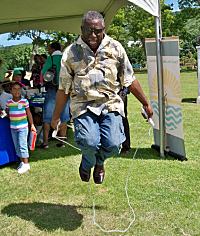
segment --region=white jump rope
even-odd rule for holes
[[[105,233],[113,233],[111,232],[123,233],[127,232],[133,223],[134,223],[135,219],[135,214],[133,209],[130,203],[128,194],[127,189],[129,178],[130,172],[133,162],[134,159],[138,150],[144,141],[148,133],[149,133],[150,136],[150,131],[153,126],[155,125],[152,119],[150,117],[148,120],[148,116],[146,112],[143,108],[141,108],[148,121],[151,126],[148,131],[145,135],[142,141],[137,148],[133,156],[129,169],[127,176],[127,178],[125,186],[125,190],[128,203],[129,206],[131,210],[133,215],[133,219],[129,225],[125,230],[104,230],[100,225],[96,223],[95,218],[95,203],[93,198],[90,192],[90,187],[91,181],[89,182],[88,189],[87,188],[90,197],[93,203],[93,222],[99,229]],[[58,128],[60,124],[60,120],[59,123],[57,125],[57,130],[54,130],[52,134],[52,137],[57,139],[58,140],[63,142],[76,149],[81,151],[80,149],[74,146],[67,142],[62,140],[61,138],[67,138],[65,137],[59,137],[57,136]]]
[[[82,150],[78,148],[63,140],[61,139],[64,138],[66,139],[66,137],[58,137],[57,134],[60,123],[61,124],[60,120],[57,125],[57,129],[53,131],[52,136],[54,138],[64,143],[65,143],[70,146],[73,147],[73,148],[78,150],[80,151]]]

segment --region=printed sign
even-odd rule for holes
[[[170,151],[179,155],[185,157],[184,137],[183,132],[182,112],[181,105],[181,94],[180,77],[179,54],[179,41],[178,37],[171,37],[162,39],[161,44],[161,48],[162,60],[164,93],[165,107],[165,125],[164,129],[166,130],[166,146],[168,146]],[[158,93],[157,71],[156,50],[156,44],[155,39],[146,39],[146,46],[147,60],[148,70],[149,84],[151,103],[154,112],[153,119],[155,124],[154,129],[154,135],[155,145],[160,145],[159,134],[159,116]]]

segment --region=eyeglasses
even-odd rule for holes
[[[90,35],[94,32],[95,35],[97,35],[101,33],[103,33],[101,32],[105,29],[95,29],[83,28],[84,33]]]

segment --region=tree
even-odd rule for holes
[[[196,19],[200,19],[200,0],[178,0],[179,8],[182,11],[179,11],[179,13],[183,19],[187,20],[195,18]]]
[[[131,51],[139,52],[145,54],[145,38],[155,38],[155,25],[154,16],[153,16],[139,7],[135,5],[131,5],[123,8],[118,11],[108,29],[108,34],[115,39],[121,42],[125,48],[129,57],[130,61],[137,61],[137,63],[144,63],[143,58],[145,57],[139,57]],[[163,0],[161,0],[161,8],[162,30],[162,36],[167,37],[175,35],[182,39],[184,41],[191,41],[195,37],[188,30],[187,23],[188,25],[188,19],[194,19],[198,16],[192,14],[185,16],[186,13],[182,11],[172,12],[172,5],[166,5]],[[128,48],[128,41],[141,42],[143,47],[139,49],[138,44],[132,44],[132,48]],[[197,11],[192,9],[192,12]]]
[[[130,34],[129,21],[127,20],[126,11],[131,10],[133,11],[133,9],[128,8],[128,9],[125,7],[119,10],[112,21],[108,29],[108,30],[107,34],[113,38],[119,41],[124,47],[126,51],[130,61],[133,64],[143,64],[145,56],[144,55],[144,48],[142,47],[140,42],[138,43],[133,43],[132,45],[128,46],[128,42],[131,41],[138,41],[139,38],[135,38]]]
[[[9,35],[9,36],[8,40],[12,39],[16,39],[19,40],[22,36],[26,36],[33,40],[32,45],[32,52],[30,56],[30,60],[29,71],[30,71],[34,62],[34,57],[36,53],[36,48],[41,38],[41,33],[43,32],[36,30],[29,30],[27,31],[11,32]]]
[[[179,7],[180,9],[189,8],[197,6],[200,6],[200,0],[178,0]]]
[[[125,32],[125,27],[126,21],[124,13],[125,12],[125,8],[121,8],[116,14],[109,26],[107,33],[109,36],[116,40],[117,40],[123,44],[121,45],[125,46],[127,43],[128,39],[126,38],[128,35],[126,31]]]
[[[45,35],[45,39],[44,39],[39,42],[42,43],[44,46],[45,41],[47,45],[48,45],[53,41],[59,42],[61,46],[61,50],[62,50],[76,40],[77,40],[79,35],[73,34],[68,32],[58,31],[53,31],[47,30],[49,31],[43,31],[43,32]]]
[[[32,51],[30,55],[30,60],[29,71],[30,71],[34,62],[34,57],[36,53],[36,50],[38,46],[43,47],[45,48],[45,52],[50,43],[53,41],[59,42],[61,45],[62,50],[64,48],[68,45],[70,44],[77,39],[78,36],[77,35],[66,32],[58,31],[53,31],[29,30],[27,31],[11,32],[9,35],[9,36],[8,40],[13,39],[19,40],[22,36],[26,36],[32,39]]]
[[[4,64],[8,69],[12,70],[17,67],[22,67],[25,69],[23,70],[28,70],[30,62],[30,55],[32,51],[32,45],[28,44],[22,44],[24,45],[19,45],[7,47],[2,47],[0,51],[0,57],[3,58],[4,58]]]

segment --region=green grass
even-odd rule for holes
[[[57,141],[50,141],[50,146],[48,150],[37,149],[31,152],[29,161],[32,169],[23,175],[18,175],[16,169],[17,163],[7,165],[0,169],[0,236],[33,235],[75,235],[79,236],[94,235],[105,235],[92,221],[93,214],[92,203],[87,191],[88,184],[81,181],[78,173],[78,169],[81,158],[80,152],[68,146],[64,149],[55,147]],[[200,106],[195,103],[198,93],[198,84],[196,72],[192,73],[181,73],[182,108],[183,114],[184,137],[186,154],[188,161],[180,162],[171,157],[161,159],[158,152],[150,148],[154,142],[152,133],[146,138],[133,161],[129,179],[128,188],[130,202],[135,212],[136,220],[126,234],[110,233],[106,235],[137,235],[141,236],[158,235],[168,236],[177,235],[200,235],[200,166],[199,162],[200,152],[199,134],[200,128]],[[106,161],[105,167],[106,171],[105,179],[103,185],[96,185],[91,181],[90,190],[96,204],[96,222],[103,228],[107,230],[116,229],[124,230],[129,224],[133,217],[127,201],[124,189],[129,168],[134,153],[149,128],[149,124],[145,122],[141,115],[141,105],[133,96],[129,95],[128,100],[128,115],[131,132],[131,153],[123,156],[118,155]],[[138,74],[137,77],[145,92],[149,98],[148,79],[146,74]],[[67,130],[68,142],[74,145],[72,129]]]

